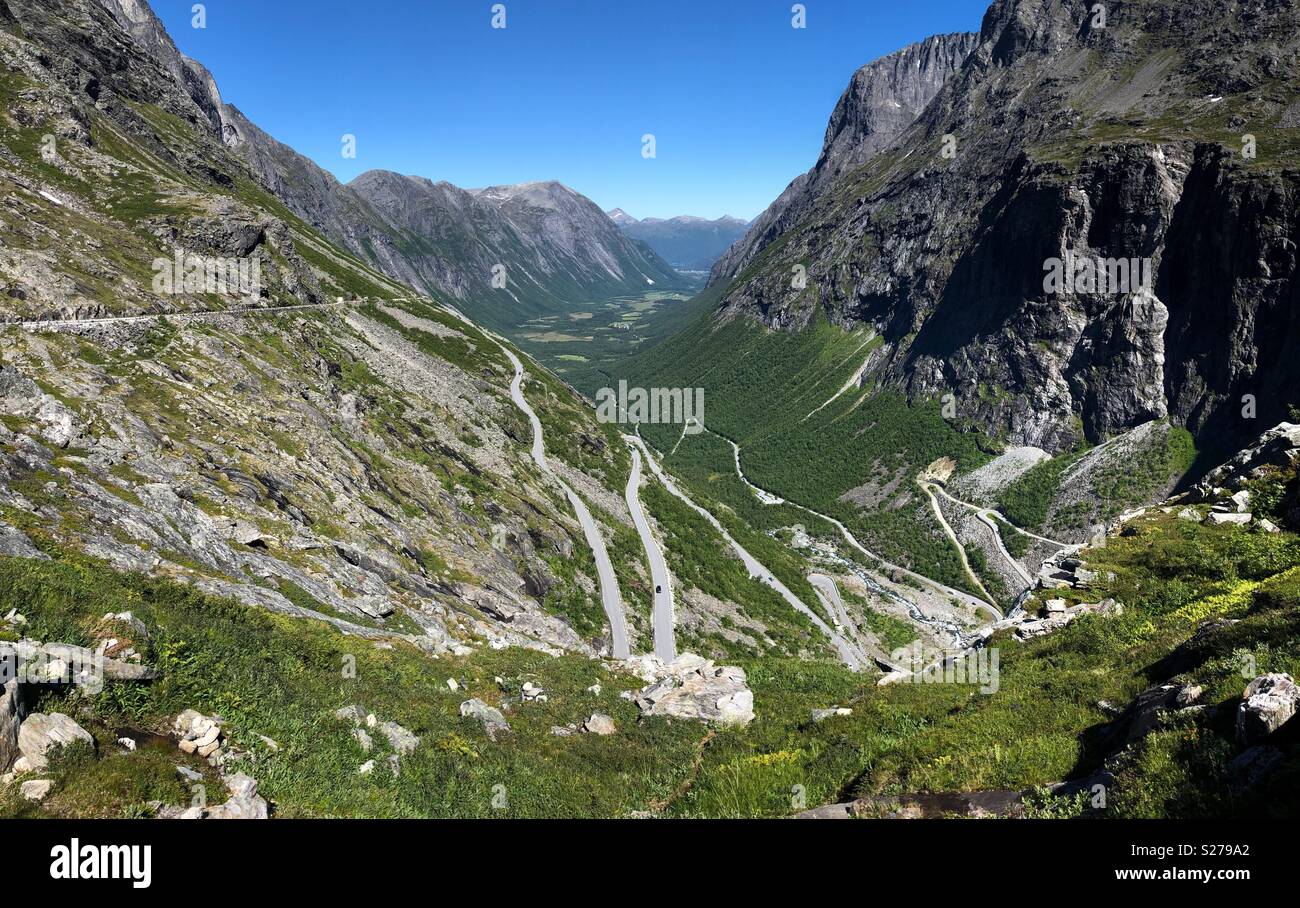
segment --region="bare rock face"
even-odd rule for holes
[[[1237,716],[1237,742],[1242,747],[1250,747],[1260,743],[1292,719],[1300,705],[1300,689],[1288,674],[1274,673],[1257,677],[1246,686]]]
[[[16,528],[0,521],[0,556],[27,558],[39,560],[48,560],[48,556],[37,549],[26,535]]]
[[[718,259],[711,274],[710,284],[735,276],[782,232],[792,228],[807,211],[814,195],[842,174],[862,164],[889,145],[920,114],[975,47],[978,36],[971,32],[930,37],[862,67],[856,72],[830,117],[821,154],[813,169],[795,179],[782,195],[750,225],[749,231]]]
[[[859,74],[832,116],[823,160],[791,186],[714,268],[712,283],[724,285],[718,318],[744,315],[781,330],[802,330],[819,308],[834,325],[874,328],[885,341],[869,379],[920,400],[955,394],[965,420],[1008,442],[1060,452],[1166,417],[1188,428],[1211,457],[1228,454],[1262,425],[1283,420],[1300,380],[1296,296],[1300,179],[1291,156],[1248,167],[1239,152],[1222,146],[1223,126],[1154,127],[1177,110],[1204,102],[1209,84],[1241,99],[1260,93],[1265,78],[1295,78],[1294,59],[1300,12],[1292,3],[1229,10],[1198,0],[1172,16],[1162,3],[1132,3],[1103,30],[1090,28],[1078,5],[1060,0],[996,0],[977,37],[949,35],[930,51],[931,78],[894,84],[888,57]],[[1119,263],[1137,264],[1142,280],[1050,287],[1044,279],[1051,260],[1100,261],[1120,276]],[[879,100],[898,102],[911,90],[918,103],[929,98],[900,132],[901,110],[886,113]],[[1186,54],[1184,49],[1230,36],[1240,55]],[[1279,120],[1288,101],[1280,96],[1254,118],[1260,123]],[[1241,416],[1247,393],[1256,401],[1258,422]],[[797,265],[807,280],[791,281]],[[1287,34],[1285,52],[1273,42]]]
[[[57,447],[66,448],[77,435],[78,430],[73,413],[63,404],[52,396],[41,391],[34,381],[11,368],[0,368],[0,412],[31,417],[40,427],[41,437]]]
[[[744,670],[738,667],[716,666],[713,662],[692,654],[683,654],[671,664],[647,663],[647,672],[657,680],[634,694],[632,699],[644,715],[660,715],[726,725],[746,725],[754,719],[753,695],[748,686]]]

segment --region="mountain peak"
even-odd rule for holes
[[[865,163],[896,140],[921,114],[978,45],[981,37],[973,32],[932,36],[867,64],[855,72],[831,115],[819,159],[811,170],[797,177],[774,203],[750,224],[749,233],[715,264],[710,283],[737,275],[774,238],[793,226],[806,213],[818,191],[844,173]]]

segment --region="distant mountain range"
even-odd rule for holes
[[[728,216],[712,220],[689,216],[680,216],[669,219],[649,218],[638,220],[618,207],[605,213],[627,236],[644,242],[675,268],[685,271],[707,271],[730,246],[748,231],[749,222]]]

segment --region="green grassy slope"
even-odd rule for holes
[[[1231,527],[1209,528],[1160,514],[1087,556],[1090,564],[1116,576],[1093,596],[1113,595],[1127,605],[1121,616],[1083,618],[1054,635],[1026,643],[999,639],[999,689],[989,696],[968,685],[903,685],[881,688],[827,660],[746,660],[759,718],[747,728],[709,731],[693,723],[640,719],[618,692],[640,683],[587,660],[507,650],[433,660],[401,643],[387,650],[330,629],[203,597],[187,587],[113,572],[66,554],[52,564],[10,559],[0,562],[0,612],[17,605],[28,615],[33,636],[83,643],[104,610],[132,609],[151,629],[146,656],[162,673],[151,687],[111,687],[97,696],[47,693],[38,707],[71,713],[103,740],[98,757],[74,754],[55,766],[56,791],[43,808],[25,804],[10,789],[0,795],[0,815],[142,815],[147,800],[183,798],[173,778],[177,753],[116,754],[110,742],[115,728],[163,730],[172,714],[188,707],[223,714],[235,739],[258,754],[251,768],[280,816],[619,816],[646,810],[677,816],[786,816],[798,810],[797,785],[809,805],[859,794],[1031,787],[1090,772],[1101,757],[1102,699],[1123,705],[1144,688],[1171,678],[1203,685],[1209,710],[1170,721],[1125,754],[1108,797],[1107,816],[1294,815],[1300,764],[1293,751],[1271,780],[1244,794],[1230,787],[1225,776],[1244,671],[1300,673],[1300,539],[1290,532],[1272,536]],[[353,701],[404,724],[423,738],[397,779],[381,769],[368,778],[355,775],[365,756],[332,711]],[[524,679],[550,691],[548,704],[506,705],[514,732],[494,743],[456,712],[465,696],[508,702]],[[580,720],[597,708],[614,716],[620,731],[609,737],[552,738],[548,727]],[[808,710],[834,704],[852,706],[854,715],[812,724]],[[1220,617],[1237,621],[1188,642],[1205,621]],[[358,660],[355,678],[341,672],[345,655]],[[260,733],[281,746],[273,753],[254,743]],[[505,785],[506,807],[493,808],[496,785]],[[449,691],[447,677],[458,678],[464,690]],[[599,680],[600,695],[585,691]]]
[[[961,588],[968,584],[957,554],[928,515],[912,479],[937,457],[952,457],[963,471],[982,464],[991,442],[942,418],[939,401],[908,403],[897,393],[871,383],[852,387],[826,405],[860,369],[880,341],[867,330],[845,331],[818,319],[800,332],[771,331],[742,316],[719,322],[708,304],[721,291],[715,286],[696,302],[704,314],[686,331],[628,361],[621,377],[647,387],[703,387],[705,426],[742,445],[742,465],[750,481],[782,497],[840,519],[884,557]],[[643,434],[665,453],[677,449],[666,465],[689,478],[699,493],[719,497],[758,527],[800,521],[815,529],[820,522],[795,509],[765,509],[742,500],[753,495],[722,477],[735,473],[731,450],[706,434],[686,437],[679,446],[680,426],[642,426]]]

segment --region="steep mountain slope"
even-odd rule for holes
[[[859,68],[831,114],[820,156],[812,169],[796,178],[778,198],[750,226],[746,235],[723,255],[713,268],[710,284],[728,280],[745,268],[763,249],[793,227],[807,213],[815,196],[842,174],[862,164],[893,142],[916,118],[963,63],[977,43],[976,34],[958,33],[931,37]]]
[[[371,171],[343,186],[333,175],[252,124],[237,108],[223,101],[213,78],[201,64],[181,54],[147,5],[136,0],[100,0],[139,43],[180,84],[233,150],[245,159],[258,180],[294,213],[346,250],[392,278],[427,293],[452,297],[464,312],[495,329],[513,331],[521,323],[540,314],[571,311],[592,300],[683,284],[672,268],[646,247],[624,238],[593,202],[556,182],[474,191],[383,171]],[[504,288],[493,285],[493,265],[504,265]]]
[[[713,220],[689,216],[680,216],[668,219],[650,218],[638,220],[628,215],[620,209],[608,213],[625,234],[645,243],[676,268],[688,271],[707,271],[722,254],[747,231],[748,223],[739,219],[727,216]]]
[[[259,185],[181,73],[160,64],[95,1],[14,2],[9,28],[0,31],[4,109],[0,177],[6,182],[0,274],[3,287],[0,458],[0,513],[7,553],[99,558],[113,567],[185,580],[200,589],[286,614],[324,619],[361,636],[405,638],[435,653],[492,643],[592,653],[607,643],[591,554],[561,490],[527,456],[532,431],[508,395],[513,372],[497,340],[334,246]],[[547,417],[552,457],[569,482],[590,498],[630,596],[645,569],[621,495],[631,463],[615,432],[597,424],[582,401],[539,369],[525,385]]]
[[[75,560],[90,556],[116,568],[182,580],[206,591],[284,614],[328,620],[354,634],[405,639],[438,654],[501,645],[591,655],[611,649],[610,611],[588,528],[608,551],[633,651],[645,650],[653,592],[642,546],[624,501],[632,463],[617,426],[599,424],[585,400],[530,360],[517,380],[510,346],[437,301],[423,298],[330,241],[260,184],[210,103],[217,89],[186,79],[195,64],[163,65],[150,48],[171,46],[138,4],[129,29],[98,2],[14,0],[0,38],[4,115],[0,122],[0,177],[6,184],[0,269],[0,355],[0,552]],[[733,579],[725,602],[681,590],[679,614],[711,629],[689,639],[705,651],[729,645],[717,611],[746,622],[745,652],[818,652],[822,644],[756,580]],[[563,233],[563,224],[594,215],[612,242],[627,243],[595,207],[556,184],[450,193],[518,240],[537,230],[556,235],[551,248],[577,250],[586,239]],[[533,459],[534,432],[511,392],[516,379],[543,426],[547,467]],[[593,519],[581,527],[570,489]],[[254,129],[236,116],[230,121],[243,136]]]
[[[375,170],[356,177],[348,187],[398,229],[406,241],[401,248],[401,260],[415,272],[419,286],[450,294],[486,323],[511,329],[535,316],[574,311],[584,302],[681,284],[675,272],[648,248],[623,237],[616,226],[589,200],[555,181],[466,191],[447,184]],[[503,287],[492,283],[499,274]]]
[[[999,0],[987,12],[975,49],[912,126],[876,156],[812,190],[809,204],[774,228],[758,256],[731,255],[715,269],[715,281],[725,282],[721,307],[786,329],[807,325],[817,310],[844,328],[871,324],[885,340],[882,354],[868,377],[917,400],[954,393],[959,417],[1008,442],[1064,451],[1166,416],[1190,427],[1201,445],[1223,453],[1264,425],[1285,417],[1300,383],[1296,294],[1296,96],[1300,88],[1296,7],[1289,3],[1215,4],[1141,0],[1110,6],[1103,26],[1082,1]],[[1150,287],[1077,283],[1059,290],[1044,283],[1050,262],[1072,256],[1148,268]],[[807,270],[806,288],[790,278],[796,265]]]
[[[154,817],[190,800],[195,780],[218,792],[232,770],[254,774],[274,816],[790,816],[794,785],[814,804],[858,794],[871,810],[930,791],[940,807],[974,790],[1057,815],[1083,811],[1074,793],[1101,779],[1112,816],[1294,814],[1299,750],[1291,733],[1238,732],[1248,689],[1264,673],[1300,673],[1299,427],[1283,424],[1187,496],[1134,518],[1103,544],[1076,551],[1069,579],[1023,600],[1049,615],[988,624],[989,603],[970,608],[966,565],[939,530],[917,537],[915,477],[960,491],[997,445],[871,378],[890,342],[866,324],[846,330],[815,308],[803,332],[774,330],[736,310],[695,325],[656,374],[708,382],[708,432],[682,439],[678,426],[645,426],[663,461],[717,516],[712,522],[654,478],[635,486],[624,440],[557,379],[436,300],[423,299],[330,241],[273,195],[228,142],[229,131],[191,81],[144,50],[137,37],[90,0],[0,0],[0,239],[0,647],[7,655],[35,639],[112,652],[118,677],[102,688],[7,682],[0,696],[0,794],[0,816]],[[738,662],[711,679],[745,680],[761,722],[715,730],[650,710],[715,670],[688,659],[687,678],[646,685],[648,665],[594,658],[609,645],[596,565],[565,486],[593,515],[625,595],[634,652],[649,649],[651,582],[623,496],[640,496],[672,572],[679,647]],[[796,614],[777,581],[862,645],[915,646],[921,656],[988,643],[1004,660],[988,691],[966,684],[889,684],[841,665],[817,624]],[[865,553],[827,548],[829,520],[794,501],[841,512],[963,589],[943,590]],[[40,772],[17,767],[15,716],[71,715],[99,739],[59,751]],[[194,709],[217,717],[222,755],[172,747],[176,718]],[[483,190],[521,221],[567,203],[561,189]],[[1128,447],[1102,445],[1060,473],[1097,483],[1116,464],[1132,473]],[[258,266],[232,289],[209,281],[210,263]],[[759,497],[747,478],[782,483],[792,500]],[[49,785],[40,805],[23,793],[39,774]],[[1145,434],[1167,440],[1177,433],[1160,423]],[[731,556],[734,541],[763,563]],[[536,435],[517,394],[538,413]]]

